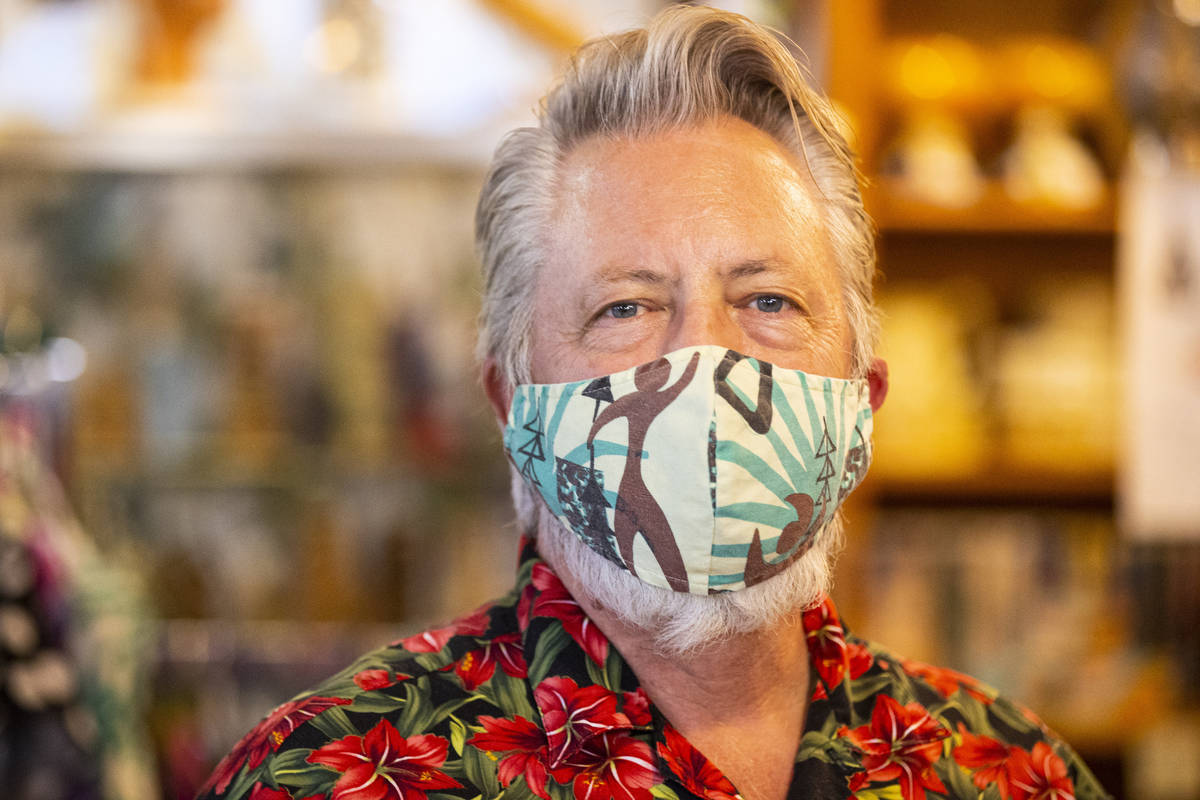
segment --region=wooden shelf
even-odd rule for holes
[[[914,233],[1054,235],[1092,235],[1111,236],[1115,230],[1115,209],[1110,195],[1099,208],[1080,211],[1017,203],[1008,197],[999,183],[991,181],[977,204],[961,209],[952,209],[921,202],[904,196],[894,179],[880,178],[867,187],[864,199],[868,210],[882,233]]]
[[[480,134],[452,140],[428,138],[384,130],[344,131],[340,132],[293,130],[259,131],[205,130],[199,127],[177,131],[102,128],[68,133],[0,133],[0,169],[150,173],[294,169],[374,169],[382,167],[432,166],[480,171],[489,159],[495,137]]]
[[[862,488],[882,506],[915,506],[951,503],[957,505],[1024,506],[1052,506],[1064,508],[1094,508],[1111,511],[1114,500],[1114,475],[1107,471],[1064,473],[1019,470],[1011,467],[998,467],[990,470],[953,477],[902,477],[883,474],[870,476]]]

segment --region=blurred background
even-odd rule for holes
[[[471,227],[475,197],[489,154],[504,131],[525,122],[570,48],[586,37],[639,24],[667,0],[0,0],[0,783],[7,798],[189,798],[222,754],[270,708],[373,647],[460,613],[508,589],[517,548],[499,439],[476,380],[473,347],[479,290]],[[834,595],[853,629],[913,657],[973,673],[1033,707],[1079,749],[1114,795],[1145,800],[1200,798],[1200,1],[1196,0],[746,0],[719,4],[787,32],[816,81],[832,94],[861,155],[868,204],[879,229],[884,355],[891,361],[892,393],[877,422],[877,461],[848,509],[851,534]]]

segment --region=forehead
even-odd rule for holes
[[[831,264],[828,233],[820,194],[803,159],[787,150],[766,133],[739,119],[724,117],[714,121],[636,137],[596,138],[584,141],[567,155],[560,169],[549,233],[550,261],[561,268],[574,268],[599,261],[662,266],[684,259],[766,259]]]

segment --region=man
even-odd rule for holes
[[[1029,714],[966,676],[906,661],[847,635],[826,595],[830,559],[840,535],[839,503],[861,479],[869,461],[871,416],[886,395],[886,367],[874,358],[873,247],[851,160],[826,103],[809,88],[783,45],[744,18],[707,9],[676,6],[641,30],[587,44],[545,102],[538,127],[516,131],[499,147],[480,200],[476,226],[486,284],[481,342],[485,388],[504,433],[520,523],[527,534],[516,587],[508,596],[452,623],[371,653],[321,687],[278,708],[223,760],[206,788],[211,796],[277,798],[573,797],[583,800],[884,797],[1093,798],[1105,794],[1077,757]]]

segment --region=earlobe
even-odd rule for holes
[[[874,358],[867,376],[870,394],[870,403],[873,413],[878,412],[887,395],[889,383],[888,378],[888,367],[886,361],[881,358]]]
[[[513,393],[513,389],[509,382],[505,379],[496,361],[489,356],[484,362],[482,369],[482,381],[485,393],[501,427],[506,424]]]

